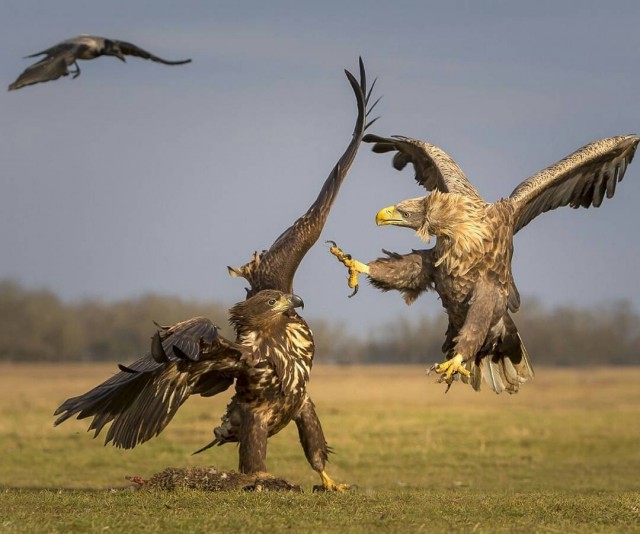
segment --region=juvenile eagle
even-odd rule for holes
[[[340,187],[354,159],[366,128],[366,117],[376,103],[366,110],[372,91],[367,92],[365,69],[360,59],[360,83],[345,70],[357,101],[358,113],[352,139],[326,181],[312,206],[280,235],[268,250],[254,254],[250,262],[239,268],[228,268],[231,275],[244,277],[248,281],[247,300],[235,305],[230,311],[231,321],[236,331],[235,343],[222,338],[208,319],[197,318],[160,330],[153,339],[151,352],[104,383],[81,396],[67,400],[56,412],[57,425],[78,412],[79,417],[94,417],[89,429],[98,432],[107,424],[114,421],[105,439],[116,446],[130,448],[158,434],[190,394],[210,396],[225,390],[235,382],[235,393],[220,426],[214,430],[215,439],[199,451],[229,442],[239,442],[239,470],[244,473],[265,471],[267,438],[281,430],[292,420],[296,423],[301,443],[308,462],[320,475],[325,490],[344,490],[347,485],[334,483],[325,471],[329,450],[313,403],[306,392],[314,353],[314,340],[307,322],[293,310],[302,303],[293,293],[293,279],[298,266],[307,252],[318,239]]]
[[[196,317],[159,330],[153,337],[150,352],[128,366],[119,365],[120,372],[85,394],[66,400],[55,412],[57,425],[78,413],[78,418],[95,417],[89,427],[97,436],[104,426],[112,422],[104,441],[127,450],[158,435],[172,419],[180,407],[192,393],[208,397],[224,391],[236,380],[236,394],[220,427],[214,431],[219,442],[241,442],[240,465],[243,472],[265,471],[260,456],[246,449],[246,444],[258,432],[274,434],[287,424],[300,404],[284,402],[274,408],[271,401],[281,394],[281,385],[275,376],[276,363],[281,354],[291,350],[287,343],[290,310],[304,305],[299,296],[275,290],[264,290],[230,308],[230,321],[236,333],[236,342],[231,342],[218,333],[218,328],[208,318]],[[300,359],[310,359],[306,351],[300,350]],[[293,380],[303,383],[305,377],[293,376]],[[249,338],[256,340],[250,345],[242,342]],[[269,414],[254,421],[256,414]]]
[[[9,91],[14,90],[37,83],[55,80],[70,73],[69,67],[73,65],[76,69],[71,72],[75,80],[80,74],[80,69],[76,60],[90,60],[105,55],[114,56],[126,63],[125,55],[135,56],[168,65],[179,65],[191,62],[191,59],[171,61],[160,58],[133,44],[118,40],[88,35],[81,35],[63,41],[43,51],[25,57],[30,58],[45,55],[47,56],[30,66],[8,87]]]
[[[427,196],[406,200],[380,210],[376,216],[376,224],[411,228],[427,243],[432,234],[437,239],[432,248],[403,255],[384,251],[388,256],[364,264],[343,253],[335,244],[330,250],[349,268],[349,286],[356,289],[358,273],[366,274],[372,284],[383,291],[399,290],[409,305],[424,291],[435,288],[448,315],[449,323],[443,348],[448,360],[431,368],[449,385],[458,374],[478,391],[482,377],[497,394],[505,390],[514,394],[533,374],[528,355],[509,312],[516,312],[521,302],[513,279],[511,267],[514,234],[540,214],[562,206],[581,207],[599,207],[605,197],[612,197],[635,153],[640,137],[633,135],[606,138],[587,145],[519,184],[509,197],[491,204],[484,201],[452,158],[438,147],[415,139],[397,136],[390,138],[367,135],[363,141],[375,143],[372,151],[379,153],[394,151],[393,167],[400,171],[409,163],[413,163],[416,181],[430,192]]]

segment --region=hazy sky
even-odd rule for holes
[[[167,59],[193,58],[192,64],[172,68],[131,57],[126,64],[109,57],[80,63],[83,75],[0,94],[0,277],[12,277],[31,287],[49,287],[66,299],[89,297],[115,299],[151,292],[232,303],[244,298],[243,281],[229,277],[225,266],[245,264],[253,251],[265,248],[310,205],[350,137],[356,114],[355,101],[342,69],[357,70],[357,57],[362,54],[370,77],[378,76],[377,95],[384,95],[373,131],[381,135],[402,134],[431,141],[450,153],[488,201],[508,195],[519,182],[592,140],[608,136],[640,132],[640,2],[389,1],[349,2],[79,1],[3,0],[0,21],[0,76],[6,87],[31,62],[21,57],[83,32],[131,41]],[[640,203],[640,160],[631,165],[614,198],[596,210],[561,209],[538,218],[515,238],[514,273],[525,305],[533,295],[551,306],[565,304],[589,305],[624,297],[640,310],[638,210]],[[435,295],[426,295],[407,308],[397,294],[381,294],[364,283],[357,298],[347,300],[346,272],[328,252],[323,240],[332,238],[361,261],[375,258],[382,247],[400,252],[424,246],[410,230],[375,226],[373,218],[379,208],[422,193],[409,172],[394,172],[388,155],[375,155],[363,144],[318,244],[306,257],[296,276],[295,289],[304,299],[306,317],[331,316],[353,331],[371,332],[399,314],[410,318],[441,309]]]

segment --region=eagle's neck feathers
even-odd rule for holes
[[[441,193],[435,190],[426,200],[426,211],[425,226],[418,231],[428,231],[437,237],[436,251],[438,258],[435,263],[436,267],[441,265],[449,274],[462,275],[468,273],[471,268],[481,260],[489,249],[492,239],[491,227],[486,218],[488,205],[482,200],[451,193]]]
[[[268,361],[271,367],[279,378],[282,390],[287,391],[298,388],[302,391],[308,383],[314,355],[314,343],[312,334],[307,324],[301,318],[282,315],[280,321],[274,321],[267,325],[262,325],[258,328],[245,322],[235,323],[237,335],[237,342],[250,347],[258,360]]]

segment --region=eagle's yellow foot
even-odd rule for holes
[[[441,375],[438,381],[447,383],[450,387],[453,381],[455,374],[458,373],[470,378],[470,371],[465,368],[463,358],[461,354],[457,354],[452,358],[439,364],[435,364],[430,368],[428,372],[434,371]]]
[[[343,492],[351,488],[351,486],[347,484],[335,483],[329,476],[325,471],[321,471],[320,475],[322,483],[322,486],[314,486],[314,491],[332,491]]]
[[[330,251],[337,259],[347,267],[349,276],[348,282],[348,286],[354,290],[350,297],[354,296],[358,290],[358,276],[360,273],[365,274],[369,274],[369,267],[361,262],[353,259],[350,254],[345,254],[337,245],[334,241],[326,241],[331,244]]]

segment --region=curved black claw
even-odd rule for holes
[[[342,263],[348,268],[349,276],[348,286],[353,289],[353,293],[347,296],[350,298],[356,295],[358,291],[358,282],[357,278],[359,273],[354,266],[355,262],[350,254],[347,254],[338,247],[336,242],[332,240],[328,240],[324,242],[331,245],[330,252]]]

